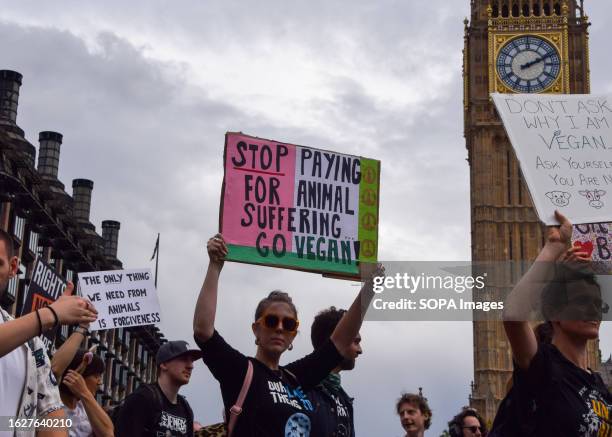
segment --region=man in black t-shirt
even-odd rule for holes
[[[355,437],[353,410],[353,399],[342,389],[340,372],[353,369],[355,365],[355,359],[362,353],[360,334],[353,341],[350,350],[351,358],[344,358],[340,364],[318,385],[308,393],[313,402],[315,410],[313,424],[312,436]],[[328,340],[342,316],[347,311],[338,309],[332,306],[328,309],[322,311],[315,317],[311,329],[311,340],[315,350],[321,347]]]
[[[115,425],[115,437],[150,437],[193,436],[193,413],[185,398],[178,394],[180,387],[188,383],[193,369],[193,362],[201,358],[202,354],[199,350],[188,349],[188,344],[184,341],[172,341],[163,344],[159,349],[156,358],[158,369],[158,379],[156,384],[148,385],[142,385],[125,399],[124,403],[119,408]]]

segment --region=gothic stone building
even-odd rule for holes
[[[533,208],[528,191],[503,126],[490,98],[490,93],[589,93],[589,70],[588,21],[582,0],[471,0],[471,18],[465,21],[464,74],[464,129],[470,169],[472,258],[473,262],[533,261],[543,244],[544,232]],[[511,356],[501,321],[477,321],[473,325],[474,345],[474,381],[470,398],[471,405],[483,413],[489,422],[494,418],[498,404],[505,394],[512,367]],[[507,291],[522,272],[512,272],[509,277],[491,285],[490,295]],[[597,346],[594,342],[589,349],[589,366],[597,369],[599,360]],[[521,70],[513,59],[534,60],[532,68]]]
[[[1,305],[13,315],[20,315],[35,259],[41,257],[66,279],[76,282],[78,272],[120,269],[123,265],[117,257],[119,222],[110,220],[102,221],[102,237],[89,220],[93,180],[77,179],[72,182],[72,196],[66,193],[64,184],[57,179],[61,146],[64,137],[59,133],[47,131],[39,133],[38,162],[35,166],[36,148],[25,139],[24,131],[16,124],[19,92],[23,76],[15,71],[0,70],[0,227],[11,234],[20,260],[20,274],[10,282]],[[149,326],[132,328],[107,330],[93,333],[83,348],[98,344],[97,352],[106,364],[104,383],[97,395],[99,401],[107,405],[118,401],[142,383],[156,380],[155,353],[165,340],[157,327]],[[71,332],[71,328],[65,325],[56,337],[56,346],[60,345]]]

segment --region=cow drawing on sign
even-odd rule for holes
[[[566,206],[569,204],[569,200],[571,196],[570,193],[559,191],[550,191],[545,194],[551,201],[555,206],[561,207]]]
[[[594,208],[598,209],[602,208],[605,204],[601,201],[601,197],[605,195],[607,191],[597,189],[595,190],[583,190],[579,191],[579,195],[580,194],[588,199],[589,205]]]

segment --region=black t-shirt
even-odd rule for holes
[[[158,385],[147,387],[143,385],[126,398],[120,408],[115,426],[115,437],[176,437],[193,436],[193,413],[186,400],[179,394],[176,404],[171,403],[164,394]]]
[[[539,437],[612,437],[612,396],[598,373],[590,373],[578,367],[563,356],[555,346],[550,344],[541,344],[527,371],[516,367],[514,375],[514,386],[518,400],[519,416],[521,421],[526,429],[531,429],[530,433]]]
[[[353,409],[352,400],[341,387],[337,390],[329,389],[321,385],[319,385],[307,393],[313,403],[315,408],[313,424],[313,435],[319,436],[342,437],[355,437],[353,415]]]
[[[219,381],[227,419],[229,416],[229,408],[235,404],[244,380],[249,360],[253,362],[253,378],[234,431],[233,437],[324,437],[312,433],[312,420],[314,405],[305,393],[319,383],[343,359],[331,341],[307,356],[283,367],[278,371],[272,370],[254,358],[248,358],[233,348],[216,332],[207,342],[196,342],[203,352],[203,360],[213,375]]]

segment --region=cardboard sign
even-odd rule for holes
[[[221,200],[220,231],[228,244],[229,253],[227,260],[259,264],[354,277],[358,276],[358,261],[376,262],[378,242],[378,212],[380,161],[248,136],[240,133],[226,133],[224,158],[224,180]]]
[[[38,257],[35,262],[21,314],[22,316],[29,313],[49,305],[56,301],[63,293],[67,283],[64,279],[54,268],[43,261]],[[43,334],[42,339],[48,351],[52,353],[54,350],[55,331],[51,331]]]
[[[590,254],[595,272],[601,274],[612,274],[612,223],[595,223],[593,224],[584,224],[573,226],[572,245],[575,247],[579,247],[582,251]]]
[[[558,224],[553,216],[556,209],[568,217],[573,224],[612,222],[612,99],[605,95],[491,94],[501,117],[519,162],[539,218],[547,225]]]
[[[161,322],[160,308],[150,269],[132,269],[130,270],[117,270],[82,273],[78,274],[81,293],[83,297],[89,299],[94,305],[98,312],[98,318],[90,327],[91,331],[104,329],[123,328],[133,326],[156,324]]]

